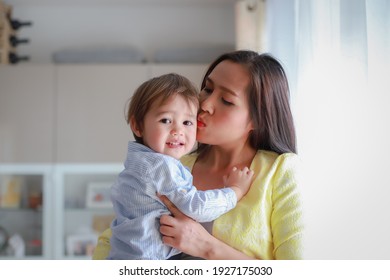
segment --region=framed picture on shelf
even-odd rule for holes
[[[113,184],[110,182],[92,182],[87,185],[86,201],[86,207],[89,208],[111,208],[112,204],[110,198],[110,186]]]
[[[66,245],[67,251],[67,255],[70,256],[92,256],[93,252],[94,249],[97,243],[97,236],[98,235],[90,233],[92,234],[74,234],[67,236]]]

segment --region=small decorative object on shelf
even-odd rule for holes
[[[38,209],[42,207],[42,193],[38,191],[31,191],[28,195],[28,207],[32,209]]]
[[[67,236],[66,245],[67,251],[67,255],[70,256],[92,256],[94,248],[95,248],[97,241],[98,236],[92,233],[81,233],[79,234],[74,234]]]
[[[7,176],[3,178],[3,179],[0,183],[0,208],[20,208],[21,196],[21,188],[22,182],[21,178],[14,176]]]
[[[8,242],[12,252],[12,255],[18,258],[22,258],[25,257],[25,242],[21,236],[20,234],[13,234],[9,239],[9,241]]]
[[[87,188],[86,203],[86,207],[89,208],[108,208],[112,207],[112,204],[110,198],[110,187],[112,183],[110,182],[92,182],[88,184]]]

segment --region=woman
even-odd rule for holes
[[[223,177],[233,167],[243,168],[248,165],[255,173],[250,190],[234,209],[217,219],[210,225],[203,226],[187,217],[174,207],[165,197],[161,197],[174,216],[162,216],[160,220],[160,231],[163,236],[163,242],[191,256],[207,259],[301,259],[303,251],[302,246],[303,228],[301,204],[295,175],[296,155],[295,131],[289,104],[289,90],[286,75],[280,63],[268,54],[260,55],[251,51],[237,51],[223,55],[211,64],[204,78],[200,95],[200,111],[198,117],[197,139],[200,144],[196,152],[182,159],[183,164],[190,168],[194,179],[194,185],[200,190],[223,187]],[[106,231],[100,238],[94,258],[104,258],[108,253],[110,232]]]

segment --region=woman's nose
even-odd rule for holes
[[[208,112],[209,114],[213,114],[214,110],[214,101],[212,96],[207,96],[209,97],[206,97],[201,100],[200,101],[200,109],[205,112]]]

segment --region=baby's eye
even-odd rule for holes
[[[193,125],[193,122],[191,121],[184,121],[183,124],[187,126],[189,126]]]
[[[161,123],[168,124],[172,123],[172,121],[171,120],[167,118],[164,118],[160,120]]]

